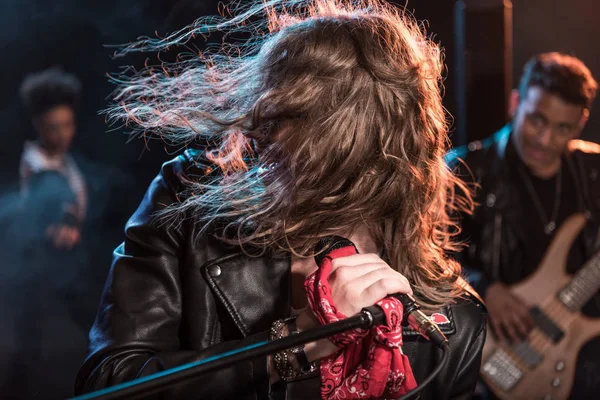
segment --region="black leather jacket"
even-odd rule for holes
[[[509,176],[509,167],[506,157],[506,150],[509,143],[512,127],[507,125],[492,136],[483,140],[473,142],[466,146],[455,149],[448,155],[447,160],[450,165],[458,169],[458,174],[466,181],[473,179],[478,184],[475,201],[479,204],[472,216],[464,218],[462,238],[470,246],[460,256],[463,267],[469,275],[469,281],[483,298],[488,286],[495,281],[507,282],[514,279],[508,275],[517,274],[525,268],[522,264],[523,254],[527,250],[523,243],[524,234],[522,230],[523,214],[521,199]],[[570,178],[574,179],[579,206],[582,213],[586,212],[589,218],[583,232],[583,236],[586,258],[590,258],[597,247],[600,210],[600,155],[590,152],[588,147],[598,148],[598,145],[577,140],[570,143],[567,161]]]
[[[140,206],[127,224],[125,241],[116,250],[97,318],[89,336],[89,352],[77,378],[76,393],[80,394],[106,387],[267,339],[272,321],[289,316],[291,285],[290,260],[265,257],[249,257],[236,248],[229,247],[218,241],[208,232],[200,236],[196,234],[198,228],[191,219],[186,219],[179,229],[155,223],[152,217],[155,212],[176,201],[182,186],[181,176],[200,176],[210,171],[200,154],[189,151],[164,165],[161,172],[151,185]],[[482,346],[485,338],[485,308],[475,299],[467,294],[458,303],[443,309],[451,322],[442,327],[449,337],[450,353],[447,363],[438,377],[423,393],[422,399],[469,399],[474,389],[480,366]],[[164,392],[162,399],[250,399],[283,398],[294,399],[320,399],[318,376],[291,385],[279,391],[269,385],[266,357],[233,366]],[[437,365],[441,355],[431,344],[411,331],[405,331],[404,351],[410,359],[417,382],[422,381]]]

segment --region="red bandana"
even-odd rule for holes
[[[417,386],[408,359],[401,351],[402,341],[402,325],[403,305],[396,298],[385,298],[377,303],[385,312],[387,324],[374,327],[369,331],[358,329],[333,336],[328,339],[341,349],[336,353],[321,360],[320,372],[321,378],[321,395],[324,400],[334,399],[397,398],[411,390]],[[317,271],[307,278],[305,285],[311,308],[322,325],[347,318],[348,317],[339,312],[333,302],[330,287],[327,280],[332,267],[331,259],[348,256],[356,253],[351,246],[333,250],[323,260],[322,264]]]

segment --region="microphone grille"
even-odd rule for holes
[[[351,246],[358,252],[353,242],[346,238],[338,236],[328,236],[320,239],[317,243],[315,247],[315,260],[317,265],[321,265],[322,260],[327,256],[327,254],[333,250],[337,249]]]

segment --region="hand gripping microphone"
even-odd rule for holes
[[[437,325],[428,318],[420,309],[420,307],[415,298],[409,294],[398,293],[390,295],[402,303],[404,310],[402,325],[407,325],[419,333],[425,338],[429,340],[437,346],[441,348],[448,346],[448,340]],[[320,240],[315,247],[315,262],[320,266],[324,258],[333,250],[341,248],[350,247],[358,254],[356,247],[351,241],[345,238],[337,236],[328,236]]]

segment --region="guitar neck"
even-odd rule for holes
[[[573,278],[565,288],[558,293],[559,300],[568,308],[572,311],[579,311],[596,293],[600,288],[600,253],[596,253]]]

